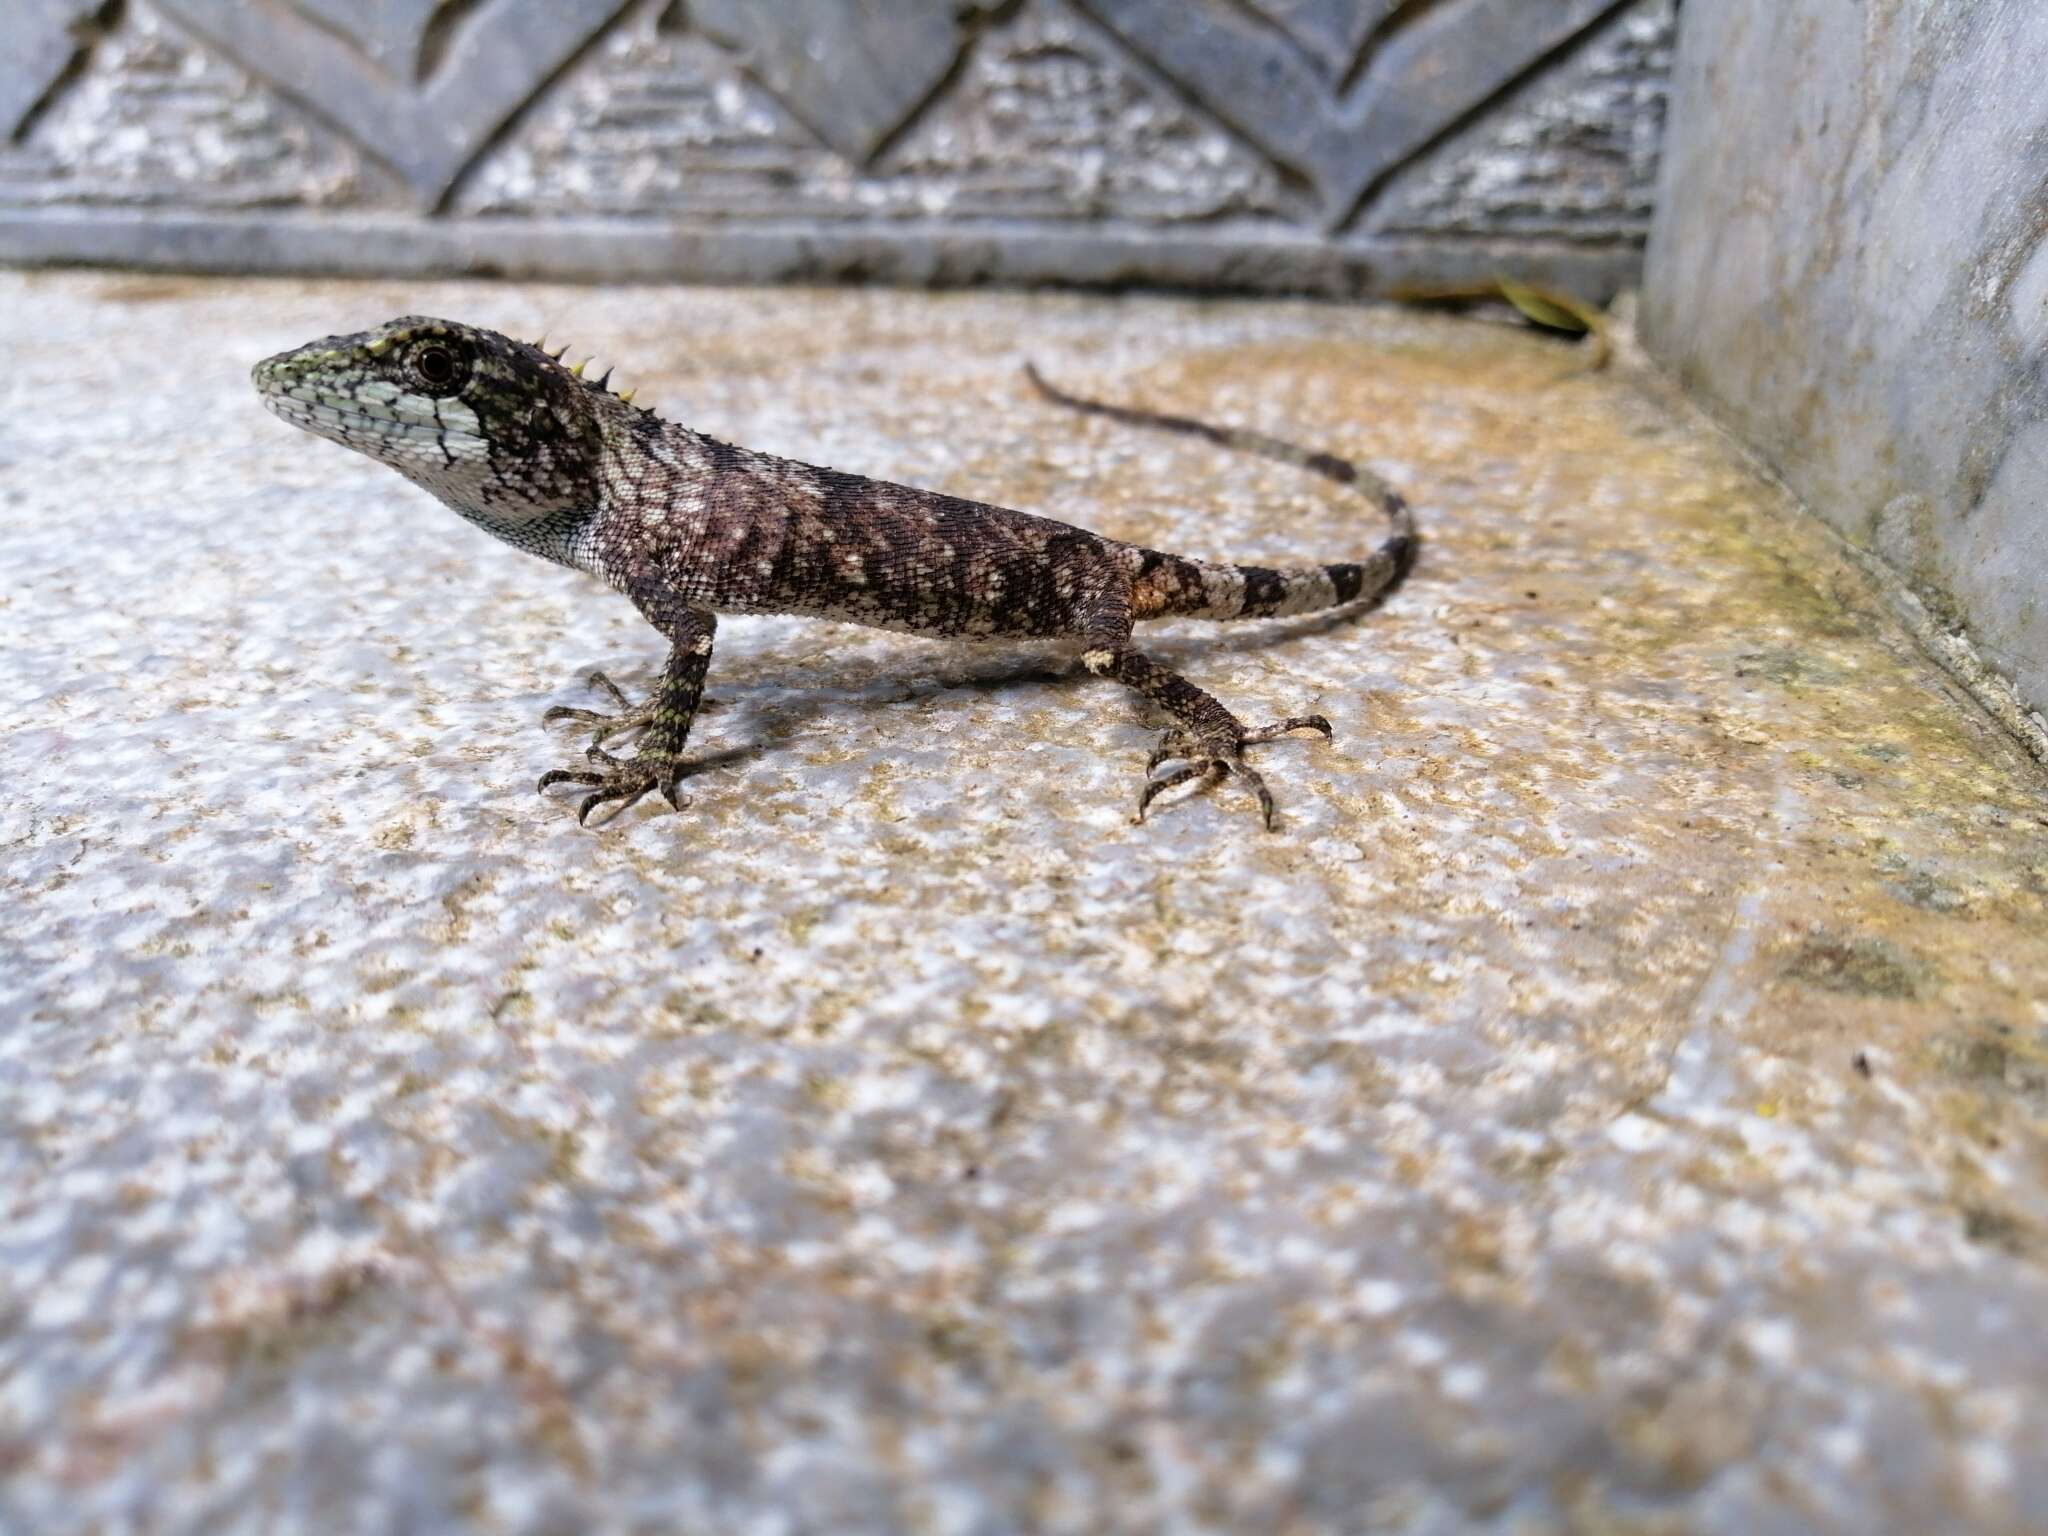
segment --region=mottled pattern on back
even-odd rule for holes
[[[625,451],[607,454],[604,481],[611,504],[643,508],[641,518],[605,519],[595,544],[598,572],[624,587],[651,561],[676,594],[717,612],[803,614],[934,636],[1053,636],[1069,632],[1076,602],[1115,545],[1083,530],[1000,507],[908,488],[743,449],[647,416],[627,435]]]
[[[1237,775],[1255,792],[1270,827],[1273,802],[1242,748],[1292,729],[1330,730],[1316,714],[1250,729],[1210,696],[1132,646],[1132,624],[1157,617],[1252,618],[1307,612],[1378,595],[1405,573],[1415,547],[1411,514],[1390,487],[1350,462],[1263,436],[1178,417],[1079,400],[1029,375],[1041,394],[1063,405],[1288,461],[1362,491],[1381,507],[1392,531],[1361,561],[1280,569],[1216,563],[1140,548],[1041,516],[757,453],[662,420],[541,347],[454,322],[406,317],[357,335],[327,338],[258,364],[254,378],[268,406],[291,423],[385,462],[476,524],[521,549],[598,576],[628,596],[672,645],[661,685],[636,709],[602,677],[621,714],[555,708],[548,717],[597,724],[585,768],[551,771],[541,782],[590,785],[579,814],[611,801],[623,808],[653,788],[678,805],[684,750],[720,614],[802,614],[934,637],[1076,639],[1089,670],[1117,678],[1147,697],[1174,722],[1153,757],[1138,813],[1164,788]],[[621,760],[604,743],[637,731],[639,751]]]

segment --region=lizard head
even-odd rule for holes
[[[467,515],[510,524],[595,504],[602,447],[602,411],[626,408],[600,385],[535,345],[453,321],[407,316],[352,335],[326,337],[257,363],[251,375],[266,406],[283,420],[385,463]]]

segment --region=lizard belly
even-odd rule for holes
[[[1067,605],[1056,593],[1026,594],[1035,600],[1020,605],[1008,600],[1006,587],[984,588],[930,584],[912,588],[898,586],[779,592],[723,591],[706,604],[721,613],[805,616],[916,635],[956,638],[1041,638],[1074,632]]]

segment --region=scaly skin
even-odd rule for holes
[[[1318,714],[1249,728],[1207,692],[1141,653],[1131,640],[1134,622],[1165,617],[1229,619],[1291,615],[1376,598],[1405,574],[1417,544],[1411,512],[1391,488],[1360,466],[1259,435],[1070,397],[1029,372],[1044,397],[1073,409],[1187,434],[1301,466],[1365,493],[1387,517],[1392,531],[1364,561],[1280,570],[1204,562],[1129,545],[1043,517],[739,449],[658,417],[535,345],[454,322],[406,316],[366,332],[320,340],[257,364],[253,377],[267,407],[287,421],[388,464],[487,531],[523,550],[599,577],[626,594],[672,647],[654,694],[637,709],[600,673],[592,678],[621,708],[615,716],[557,706],[543,717],[597,725],[584,768],[550,770],[539,783],[585,785],[578,820],[608,802],[623,810],[653,790],[680,809],[685,744],[701,695],[719,613],[807,614],[934,637],[1078,640],[1084,667],[1138,691],[1174,722],[1149,762],[1136,819],[1164,789],[1237,777],[1252,791],[1270,830],[1274,802],[1243,749],[1295,730],[1332,731]],[[635,755],[620,759],[604,743],[629,731],[639,733]]]

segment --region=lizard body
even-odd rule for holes
[[[1388,517],[1392,532],[1365,560],[1282,570],[1208,562],[1142,548],[1041,516],[756,453],[663,420],[535,345],[455,322],[406,316],[366,332],[323,339],[258,363],[252,376],[267,407],[290,423],[382,461],[506,543],[602,579],[626,595],[672,646],[659,684],[637,708],[599,673],[592,677],[621,707],[616,716],[557,706],[543,718],[595,724],[587,768],[550,770],[539,783],[588,786],[578,819],[607,802],[622,810],[653,789],[679,809],[684,746],[709,664],[718,614],[804,614],[933,637],[1075,639],[1085,667],[1137,690],[1174,721],[1148,765],[1138,818],[1158,793],[1182,783],[1241,777],[1272,826],[1273,801],[1243,748],[1294,730],[1331,731],[1316,714],[1248,728],[1209,694],[1144,655],[1131,641],[1134,622],[1164,617],[1253,618],[1302,613],[1378,596],[1404,574],[1416,547],[1412,515],[1391,487],[1350,462],[1259,435],[1070,397],[1029,372],[1041,394],[1071,408],[1207,439],[1296,464],[1366,493]],[[632,758],[615,757],[604,743],[631,729],[640,733]]]

